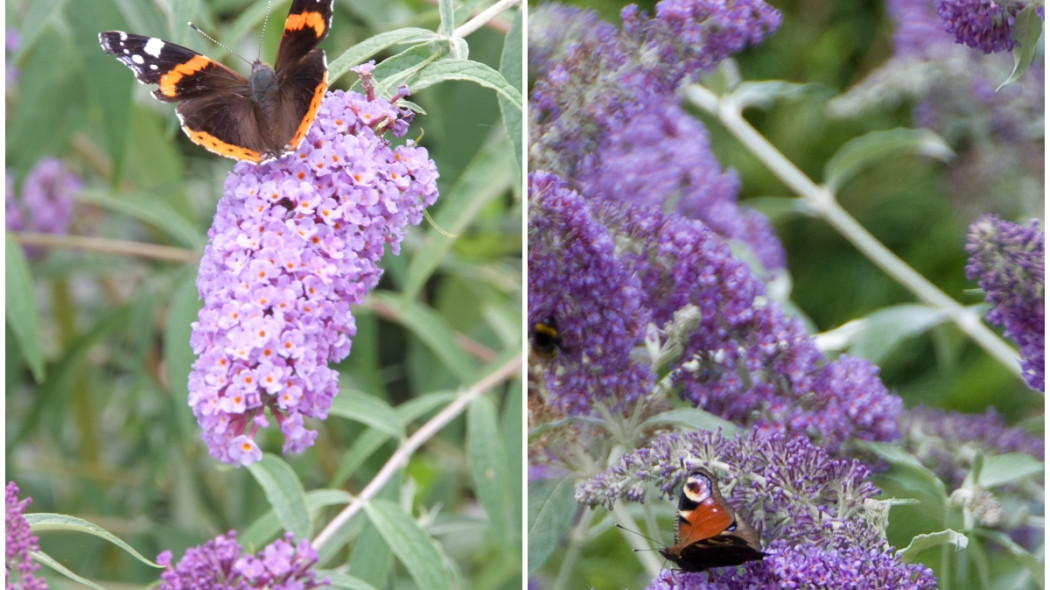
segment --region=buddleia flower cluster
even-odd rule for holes
[[[650,445],[621,457],[615,464],[577,488],[576,500],[585,506],[609,506],[617,500],[633,502],[676,500],[686,473],[701,467],[716,475],[720,491],[728,503],[761,534],[764,559],[748,562],[737,568],[718,568],[703,573],[664,569],[648,586],[654,590],[684,589],[723,590],[739,588],[781,588],[860,589],[897,588],[932,590],[938,586],[931,570],[919,564],[904,564],[884,538],[887,506],[873,498],[879,491],[869,480],[870,470],[857,460],[837,459],[805,438],[756,432],[734,437],[708,431],[664,434],[652,440]],[[659,493],[655,499],[648,492],[655,489]]]
[[[618,407],[632,404],[652,388],[657,378],[650,359],[640,358],[635,350],[662,338],[650,326],[672,326],[683,310],[694,309],[691,329],[678,332],[671,378],[689,403],[734,422],[764,430],[807,435],[825,447],[839,449],[846,440],[892,440],[897,436],[896,417],[902,402],[879,381],[877,368],[864,360],[847,356],[826,360],[798,320],[789,317],[767,296],[765,284],[732,251],[724,239],[700,221],[648,207],[584,197],[553,175],[536,171],[529,176],[529,323],[555,321],[560,335],[560,352],[545,364],[550,403],[569,413],[587,413],[595,403],[606,401]]]
[[[290,533],[268,545],[258,555],[246,554],[237,540],[235,532],[231,531],[225,535],[220,535],[200,546],[189,548],[177,563],[173,563],[173,554],[169,551],[163,551],[156,560],[166,569],[161,575],[159,590],[307,590],[330,587],[328,579],[318,580],[314,567],[318,559],[317,553],[307,539],[294,542],[294,536]]]
[[[1004,328],[1004,335],[1014,341],[1020,349],[1022,374],[1030,388],[1040,391],[1045,391],[1045,257],[1044,234],[1037,219],[1025,225],[1011,223],[994,216],[984,216],[971,225],[966,247],[971,256],[966,270],[968,278],[977,280],[987,300],[992,306],[987,315],[988,323]]]
[[[81,179],[69,169],[61,159],[45,156],[34,165],[23,182],[20,191],[16,191],[13,177],[9,172],[6,177],[5,210],[5,225],[8,230],[33,232],[62,235],[67,233],[73,220],[75,196],[83,186]],[[45,252],[37,247],[28,247],[24,249],[31,258],[39,258]]]
[[[368,66],[357,70],[365,80],[366,94],[336,91],[326,94],[314,123],[297,153],[258,166],[239,162],[228,177],[200,267],[197,286],[204,303],[190,341],[197,358],[189,382],[189,401],[212,455],[227,463],[248,464],[262,457],[255,434],[268,425],[268,413],[276,420],[284,437],[283,452],[299,452],[311,445],[318,434],[305,425],[304,418],[324,419],[338,390],[338,374],[328,366],[348,356],[356,329],[350,306],[361,302],[383,274],[378,265],[386,247],[396,255],[408,224],[419,224],[424,210],[437,199],[437,169],[425,150],[410,141],[394,148],[384,134],[405,135],[413,113],[395,103],[407,93],[404,89],[389,101],[373,96]]]
[[[19,488],[15,482],[9,482],[5,489],[6,502],[5,507],[5,587],[14,590],[48,590],[48,585],[45,579],[36,575],[40,565],[31,559],[30,552],[39,550],[37,537],[33,534],[25,517],[25,509],[32,502],[31,498],[19,499]]]

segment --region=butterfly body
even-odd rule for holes
[[[327,64],[324,52],[317,47],[330,30],[333,0],[294,0],[285,24],[274,66],[255,60],[247,78],[219,63],[190,49],[155,38],[116,31],[103,32],[99,34],[100,47],[131,69],[140,83],[158,85],[152,95],[159,100],[178,103],[176,110],[183,130],[194,143],[225,157],[260,163],[297,149],[313,122],[327,87]]]
[[[714,476],[704,469],[698,469],[688,474],[679,500],[674,545],[661,550],[661,555],[676,563],[683,571],[702,571],[713,568],[738,565],[748,561],[761,560],[766,554],[762,552],[757,532],[735,512],[720,494]]]

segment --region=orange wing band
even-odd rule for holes
[[[175,98],[177,97],[177,92],[176,85],[185,77],[194,74],[207,68],[215,64],[212,60],[201,55],[197,55],[187,62],[177,66],[167,73],[162,76],[159,81],[159,92],[165,96]]]
[[[298,14],[290,14],[287,19],[284,27],[285,31],[294,31],[306,28],[312,28],[319,39],[323,37],[327,26],[327,22],[322,14],[318,12],[306,12]]]

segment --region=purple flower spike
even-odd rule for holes
[[[67,233],[73,219],[75,196],[82,188],[82,181],[66,167],[62,160],[51,157],[45,157],[38,161],[29,172],[21,188],[20,198],[16,200],[12,178],[8,175],[7,193],[5,197],[6,223],[7,230],[26,231],[61,235]],[[28,247],[24,249],[29,257],[38,258],[45,254],[41,248]]]
[[[12,480],[6,487],[5,536],[6,558],[5,587],[14,590],[47,590],[48,586],[45,579],[35,576],[40,565],[31,559],[30,552],[39,550],[37,537],[33,535],[24,515],[26,507],[33,501],[29,498],[18,500],[19,488]]]
[[[244,554],[233,530],[225,535],[220,535],[200,546],[188,549],[182,559],[172,566],[172,553],[166,550],[158,556],[157,561],[167,569],[161,576],[160,590],[254,590],[271,589],[304,590],[327,587],[329,579],[317,580],[314,566],[318,559],[317,553],[306,539],[302,540],[295,546],[293,534],[287,532],[283,539],[278,539],[263,549],[257,557],[250,554]]]
[[[652,386],[650,368],[632,362],[629,356],[650,317],[642,305],[643,291],[639,278],[619,261],[613,239],[599,221],[592,217],[582,196],[566,187],[556,176],[542,172],[529,174],[530,215],[528,233],[530,240],[528,259],[529,277],[529,325],[552,321],[557,325],[564,353],[558,356],[559,369],[549,373],[551,404],[570,413],[587,413],[596,401],[611,398],[627,406]]]
[[[937,0],[937,12],[943,24],[945,31],[955,35],[956,42],[980,49],[985,53],[1011,51],[1017,43],[1011,37],[1016,14],[1025,7],[1025,3],[1011,0]]]
[[[971,225],[966,247],[971,257],[966,269],[968,278],[977,280],[992,308],[987,315],[988,323],[1004,327],[1004,334],[1019,346],[1023,376],[1029,387],[1039,391],[1045,391],[1045,333],[1045,274],[1044,267],[1045,259],[1044,232],[1039,229],[1039,223],[1036,219],[1024,226],[1004,221],[995,216],[984,216]]]
[[[857,460],[836,459],[803,437],[788,438],[780,434],[753,433],[734,438],[710,431],[665,434],[653,440],[650,446],[622,456],[616,464],[577,488],[577,501],[588,506],[610,505],[617,499],[638,502],[646,500],[641,492],[650,484],[669,500],[677,499],[685,473],[702,466],[719,478],[719,486],[728,503],[762,535],[765,558],[734,568],[720,568],[703,572],[662,571],[648,586],[654,590],[687,589],[726,590],[740,588],[780,589],[785,588],[858,589],[905,588],[919,590],[934,590],[937,586],[933,572],[920,564],[904,565],[887,542],[883,530],[886,507],[873,498],[879,492],[869,480],[870,470]]]
[[[377,264],[387,246],[396,255],[408,224],[419,224],[425,208],[437,199],[437,172],[425,149],[412,144],[391,148],[383,133],[405,134],[412,112],[373,97],[337,91],[327,94],[315,122],[297,153],[260,166],[240,162],[228,176],[196,283],[205,304],[193,326],[191,345],[198,356],[189,379],[190,401],[212,455],[226,463],[249,464],[262,456],[254,438],[257,430],[268,425],[265,409],[269,409],[284,435],[284,453],[299,452],[312,445],[318,433],[304,426],[304,417],[324,419],[338,390],[337,373],[327,366],[348,356],[356,329],[349,305],[360,303],[383,274]]]

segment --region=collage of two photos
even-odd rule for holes
[[[6,2],[6,584],[7,588],[439,589],[1044,588],[1044,57],[1042,5],[971,0],[806,1],[708,0],[525,2],[518,0],[178,0],[59,2]]]

